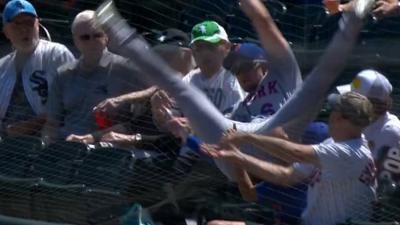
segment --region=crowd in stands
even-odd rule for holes
[[[332,89],[336,80],[340,77],[364,24],[366,16],[371,13],[379,19],[400,15],[400,3],[394,0],[356,0],[341,4],[335,0],[324,0],[330,14],[341,17],[338,28],[326,50],[305,80],[289,42],[285,38],[268,9],[261,0],[239,0],[240,8],[254,28],[257,42],[232,43],[226,30],[219,21],[208,20],[192,25],[190,36],[183,31],[173,28],[163,31],[157,38],[156,44],[152,46],[118,14],[109,2],[96,11],[85,9],[76,15],[71,25],[72,40],[80,55],[76,58],[64,44],[42,39],[39,34],[39,14],[31,3],[25,0],[12,0],[5,4],[2,16],[4,34],[13,47],[13,51],[0,59],[0,130],[2,138],[35,137],[44,141],[45,146],[74,142],[77,149],[87,145],[112,144],[117,160],[127,160],[122,149],[134,155],[149,150],[157,156],[161,153],[174,160],[180,156],[186,159],[205,161],[205,166],[214,168],[225,175],[226,179],[237,184],[237,190],[245,201],[271,206],[274,212],[270,222],[256,222],[279,224],[334,225],[350,221],[377,221],[378,180],[400,186],[398,166],[400,162],[400,120],[391,112],[393,85],[382,73],[365,65],[365,69],[354,75],[352,82]],[[159,182],[177,177],[177,164],[171,163],[165,176],[158,174]],[[212,218],[207,225],[245,224],[249,221],[230,221],[225,218]],[[79,182],[92,178],[82,172]],[[326,120],[320,120],[322,111],[330,117]],[[135,171],[129,171],[125,176],[135,176]]]

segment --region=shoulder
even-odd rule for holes
[[[40,40],[40,41],[37,47],[37,51],[41,52],[42,53],[50,53],[54,54],[61,53],[71,53],[65,45],[56,42],[52,42],[44,40]]]
[[[239,83],[235,75],[234,75],[228,70],[224,69],[223,76],[224,82],[228,84],[229,85],[231,89],[236,90],[241,90],[241,88]]]
[[[74,60],[74,61],[66,63],[57,68],[57,76],[59,77],[64,76],[68,76],[70,74],[74,74],[78,68],[78,60]]]
[[[337,154],[340,152],[347,154],[351,154],[353,146],[354,147],[355,147],[353,141],[335,142],[332,138],[328,138],[328,139],[321,143],[316,145],[312,145],[313,149],[320,155],[321,154]],[[359,143],[359,147],[361,147],[362,141],[360,140],[357,142]]]
[[[0,67],[12,61],[13,60],[14,52],[12,52],[5,56],[0,59]]]
[[[194,79],[199,76],[200,76],[201,72],[199,68],[192,70],[183,77],[183,81],[188,82],[192,81]]]

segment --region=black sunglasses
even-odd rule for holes
[[[97,32],[99,33],[88,34],[84,34],[79,36],[79,39],[83,41],[88,41],[92,39],[97,39],[102,38],[106,35],[102,32]]]

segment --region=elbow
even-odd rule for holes
[[[244,190],[240,188],[240,192],[243,199],[248,202],[257,202],[258,200],[257,194],[255,189],[250,189]]]
[[[285,168],[281,168],[281,170],[279,176],[276,176],[277,179],[273,181],[272,182],[276,184],[284,187],[289,187],[291,186],[296,182],[292,180],[291,172],[289,168],[287,167],[283,167]]]

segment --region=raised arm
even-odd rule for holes
[[[258,35],[262,45],[266,52],[269,63],[269,69],[276,73],[278,73],[284,78],[288,79],[286,83],[300,84],[301,78],[301,73],[296,59],[289,44],[275,23],[268,10],[260,0],[241,0],[239,3],[243,11],[251,21]]]
[[[359,33],[363,25],[363,20],[357,16],[352,12],[348,13],[344,13],[339,25],[339,29],[318,63],[307,77],[302,87],[297,90],[290,99],[275,115],[261,131],[260,133],[266,134],[271,128],[281,126],[284,124],[289,124],[288,130],[292,129],[299,130],[299,124],[303,125],[312,121],[318,113],[327,94],[333,83],[337,80],[345,66],[355,44]],[[297,118],[294,122],[293,118]]]
[[[242,10],[247,16],[251,21],[258,35],[262,45],[265,49],[268,55],[276,58],[280,58],[284,57],[288,55],[292,52],[288,42],[286,40],[283,35],[278,28],[266,7],[263,4],[260,0],[241,0],[239,3]]]

